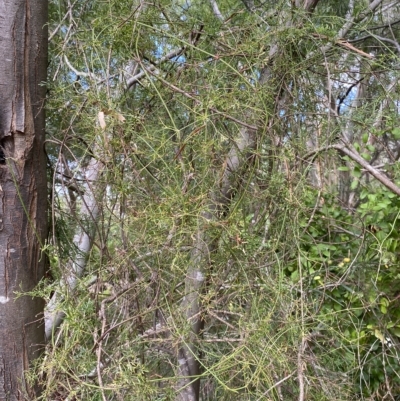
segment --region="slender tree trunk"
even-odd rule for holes
[[[248,128],[242,128],[227,156],[224,164],[221,179],[216,188],[211,190],[208,204],[200,217],[199,226],[194,242],[185,280],[185,294],[181,306],[183,314],[190,328],[178,350],[178,362],[177,375],[179,379],[176,401],[198,401],[200,397],[200,376],[201,372],[199,354],[197,347],[202,326],[202,309],[201,300],[207,273],[207,265],[212,260],[212,255],[216,248],[218,239],[209,232],[211,224],[219,220],[223,211],[228,210],[234,196],[239,190],[240,177],[249,169],[251,159],[250,155],[257,147],[259,140],[256,130]],[[277,81],[273,75],[275,60],[279,53],[278,43],[270,46],[269,55],[269,63],[260,70],[259,86],[270,90],[273,95],[271,97],[278,100],[284,95],[276,85]],[[299,8],[309,13],[313,11],[319,0],[306,0]],[[283,22],[288,27],[292,25],[291,14],[283,18]],[[257,123],[257,117],[248,113],[246,122]]]
[[[98,160],[93,157],[86,168],[85,173],[85,181],[82,186],[83,191],[82,202],[79,213],[81,223],[77,228],[76,232],[73,239],[73,243],[75,250],[66,267],[65,275],[58,287],[62,290],[66,288],[72,293],[85,272],[88,257],[93,245],[99,213],[99,192],[103,195],[103,189],[98,181],[104,169],[104,165],[102,161]],[[60,310],[58,310],[62,296],[60,291],[55,291],[48,304],[45,311],[45,329],[46,339],[49,341],[53,334],[60,326],[64,320],[65,314]]]
[[[43,346],[44,340],[44,327],[42,317],[44,304],[41,299],[24,296],[17,297],[17,292],[31,291],[42,277],[44,268],[44,259],[41,255],[41,247],[44,243],[47,227],[46,207],[47,203],[46,162],[43,148],[45,119],[43,109],[45,94],[45,88],[42,83],[46,80],[47,56],[47,1],[11,0],[0,0],[0,194],[0,400],[20,400],[30,398],[35,392],[33,388],[29,388],[24,379],[24,372]]]

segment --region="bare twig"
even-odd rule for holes
[[[72,9],[78,1],[79,0],[75,0],[75,2],[71,5],[66,13],[62,19],[59,24],[49,36],[48,41],[49,43],[52,39],[57,33],[62,26],[62,24],[70,13]]]
[[[384,0],[374,0],[368,5],[367,9],[360,13],[356,21],[356,22],[360,22],[361,21],[365,18],[371,13],[373,13],[376,9],[383,1]]]
[[[100,82],[100,78],[96,77],[92,72],[87,72],[79,71],[72,66],[72,65],[65,54],[64,57],[64,59],[69,68],[78,76],[83,77],[88,77],[95,80],[95,81]]]
[[[387,42],[393,44],[396,48],[398,53],[400,54],[400,45],[397,41],[387,38],[376,35],[370,35],[373,37],[383,42]]]
[[[155,66],[151,66],[147,67],[147,72],[156,70],[156,66],[158,66],[166,61],[170,60],[180,55],[184,52],[185,48],[186,47],[181,47],[170,52],[164,56],[159,59],[155,64]],[[145,71],[141,71],[141,72],[135,75],[128,80],[126,84],[127,90],[131,87],[141,79],[147,75]]]
[[[210,1],[213,11],[214,14],[219,20],[224,21],[224,18],[221,12],[220,11],[217,3],[216,0],[210,0]]]
[[[349,157],[370,173],[376,179],[385,186],[392,192],[399,196],[400,196],[400,188],[384,174],[377,169],[366,161],[354,148],[351,144],[334,144],[322,148],[316,149],[310,152],[303,157],[304,160],[310,159],[313,160],[320,152],[326,151],[330,149],[334,149],[341,152]]]
[[[286,381],[295,375],[296,371],[294,371],[282,379],[277,382],[267,390],[267,391],[263,393],[261,397],[260,397],[255,401],[259,401],[264,400],[266,395],[270,393],[273,389],[279,386]]]
[[[307,345],[307,341],[306,338],[303,338],[299,347],[298,356],[298,361],[297,374],[299,385],[299,396],[298,401],[304,401],[305,399],[305,395],[304,376],[304,372],[305,368],[304,363],[304,352]]]

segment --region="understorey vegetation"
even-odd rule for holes
[[[50,263],[46,277],[32,293],[46,300],[45,318],[47,343],[44,351],[30,371],[30,379],[40,381],[43,400],[174,400],[178,401],[267,400],[395,400],[400,391],[400,237],[400,132],[399,111],[400,1],[282,0],[273,2],[253,0],[165,1],[120,0],[94,1],[67,0],[62,2],[50,1],[48,90],[45,150],[47,154],[51,229],[43,249]]]

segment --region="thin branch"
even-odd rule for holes
[[[360,32],[369,32],[375,30],[381,29],[395,25],[400,23],[400,19],[399,19],[392,22],[389,22],[386,24],[381,25],[369,28],[367,29],[369,30],[363,30]],[[351,43],[364,40],[370,37],[372,35],[367,35],[365,36],[360,38],[348,40]]]
[[[387,42],[393,44],[396,48],[398,53],[400,53],[400,45],[397,41],[387,38],[376,35],[373,35],[373,37],[378,39],[379,40],[383,42]]]
[[[379,40],[383,42],[388,42],[396,46],[398,52],[400,53],[400,46],[398,42],[397,41],[374,34],[368,34],[370,35],[366,35],[360,38],[348,40],[347,43],[354,43],[362,41],[370,38]]]
[[[304,6],[305,11],[309,12],[307,13],[312,13],[319,2],[321,0],[305,0],[304,4],[303,8]]]
[[[353,14],[354,10],[354,0],[350,0],[349,3],[348,10],[345,18],[346,22],[345,23],[339,31],[337,37],[339,39],[343,39],[354,24],[354,18]]]
[[[307,345],[307,342],[305,338],[303,338],[300,345],[298,353],[298,362],[297,373],[299,385],[299,396],[298,401],[304,401],[305,399],[305,392],[304,377],[304,373],[303,373],[305,369],[303,358],[305,349]]]
[[[296,371],[294,371],[282,379],[277,382],[272,386],[265,392],[263,393],[261,397],[260,397],[255,401],[260,401],[266,398],[265,397],[265,396],[272,391],[272,390],[280,385],[289,379],[293,376],[295,375]]]
[[[374,12],[377,7],[381,4],[383,0],[376,0],[369,4],[366,10],[359,14],[358,18],[355,18],[353,14],[354,10],[355,0],[350,0],[349,3],[348,10],[346,14],[346,21],[342,27],[339,31],[336,37],[336,44],[341,44],[342,46],[350,48],[348,41],[343,41],[344,38],[354,25],[356,23],[360,22],[368,16],[369,14]],[[330,43],[323,47],[319,50],[323,53],[325,53],[333,47],[333,43]],[[312,57],[316,54],[313,51],[308,58]]]
[[[217,18],[222,21],[226,20],[225,19],[220,11],[217,3],[216,0],[210,0],[211,5],[213,10],[213,12],[216,17]]]
[[[242,0],[243,4],[244,4],[248,11],[253,12],[255,11],[255,7],[254,2],[253,0]]]
[[[161,77],[156,73],[159,71],[154,68],[148,70],[147,67],[144,67],[146,71],[174,91],[181,94],[190,99],[196,102],[196,104],[201,104],[199,100],[194,96],[187,92],[170,83]],[[223,117],[232,121],[248,129],[257,130],[258,128],[257,126],[251,125],[244,122],[224,112],[222,112],[213,107],[209,107],[209,110],[216,114],[223,116]]]
[[[342,39],[339,39],[336,43],[340,46],[344,47],[354,52],[359,54],[364,57],[371,59],[375,58],[374,57],[374,56],[363,51],[350,44],[349,42]]]
[[[334,149],[345,154],[357,163],[371,174],[375,178],[382,184],[392,192],[399,196],[400,196],[400,188],[392,181],[389,178],[367,162],[355,149],[351,144],[335,144],[317,149],[305,155],[303,158],[305,160],[311,159],[312,162],[318,154],[327,150]]]
[[[86,73],[88,72],[79,71],[72,66],[72,65],[65,54],[64,57],[64,59],[69,68],[78,76],[83,77],[88,77],[93,79],[98,82],[100,81],[100,78],[96,77],[95,74],[91,73],[92,72]]]
[[[365,18],[371,13],[373,13],[378,6],[384,1],[382,0],[374,0],[373,2],[369,4],[366,10],[363,11],[365,12],[360,13],[356,21],[354,22],[359,22],[361,21]]]
[[[158,66],[166,61],[170,60],[180,55],[184,52],[185,48],[186,47],[182,47],[174,50],[162,57],[155,64],[155,65],[147,67],[147,71],[152,71],[156,70],[156,66]],[[146,71],[141,71],[141,72],[135,75],[128,80],[126,85],[127,89],[128,89],[144,77],[147,76]]]
[[[368,171],[374,177],[391,191],[399,196],[400,196],[400,188],[392,181],[388,177],[372,166],[355,150],[353,146],[349,144],[345,145],[336,144],[334,148],[342,152]]]
[[[49,35],[48,42],[50,42],[55,35],[56,35],[60,28],[61,28],[62,24],[65,20],[72,10],[72,9],[78,1],[79,0],[75,0],[75,2],[71,5],[66,13],[62,19],[59,24],[51,34]]]

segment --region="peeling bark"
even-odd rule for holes
[[[0,400],[22,400],[35,394],[35,389],[27,387],[24,378],[24,371],[28,368],[30,363],[38,354],[44,343],[44,327],[41,321],[44,303],[41,299],[22,296],[17,299],[16,292],[23,292],[32,290],[43,276],[44,260],[41,256],[41,247],[44,243],[47,229],[46,207],[47,203],[46,162],[43,147],[45,122],[43,108],[46,88],[41,84],[46,80],[47,56],[47,1],[31,2],[27,0],[2,0],[0,4],[0,70],[2,74],[0,84],[0,147],[3,155],[0,164]]]

